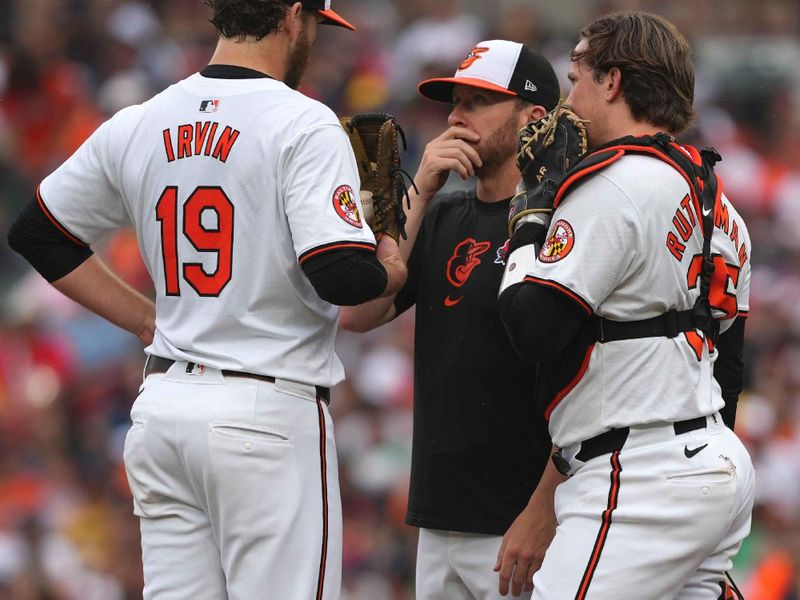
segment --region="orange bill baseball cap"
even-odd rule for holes
[[[560,98],[559,81],[551,64],[544,56],[523,44],[504,40],[491,40],[478,43],[467,55],[453,77],[428,79],[419,84],[418,89],[423,96],[442,102],[453,103],[452,93],[454,85],[459,84],[481,88],[519,97],[544,107],[549,111],[555,108]]]
[[[305,9],[312,10],[316,10],[324,19],[321,24],[341,26],[349,29],[355,31],[357,28],[331,9],[331,0],[299,0]]]

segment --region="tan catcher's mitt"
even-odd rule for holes
[[[400,163],[400,153],[398,137],[402,140],[404,150],[406,146],[404,134],[393,116],[383,113],[360,113],[349,117],[341,117],[340,122],[351,143],[358,166],[360,181],[360,197],[365,220],[378,241],[384,233],[398,241],[400,237],[407,239],[404,227],[406,216],[402,205],[403,195],[408,196]]]
[[[557,191],[567,174],[588,152],[588,142],[585,124],[589,122],[579,118],[567,104],[559,103],[553,110],[539,120],[528,124],[519,133],[520,142],[517,163],[521,176],[516,195],[512,200],[509,215],[509,235],[513,235],[516,228],[523,222],[533,221],[541,223],[546,227],[549,223]]]

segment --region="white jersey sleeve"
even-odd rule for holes
[[[598,312],[606,298],[621,282],[630,277],[632,270],[637,267],[636,258],[642,255],[642,229],[637,212],[627,195],[614,183],[600,174],[592,179],[591,183],[575,190],[563,204],[555,211],[546,240],[540,251],[537,262],[530,276],[539,283],[558,289],[583,305],[587,312]],[[602,198],[600,207],[597,198]]]
[[[71,157],[41,183],[39,190],[40,199],[49,216],[70,235],[87,244],[93,244],[110,230],[130,225],[131,220],[117,188],[113,182],[114,177],[113,154],[113,133],[125,116],[126,108],[100,126],[79,148]]]
[[[374,248],[376,240],[362,218],[363,213],[358,193],[359,181],[355,159],[345,133],[337,123],[312,127],[298,135],[287,147],[281,158],[283,171],[285,198],[285,208],[292,234],[292,242],[300,262],[326,251],[346,247]]]

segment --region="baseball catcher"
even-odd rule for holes
[[[585,121],[579,118],[568,105],[561,102],[555,108],[541,119],[530,123],[519,131],[520,146],[517,158],[517,164],[522,176],[515,196],[512,200],[509,213],[509,237],[523,222],[537,222],[548,228],[558,188],[568,173],[588,151],[588,144]]]
[[[340,118],[340,122],[350,141],[357,162],[361,184],[360,195],[365,220],[378,241],[384,233],[397,240],[401,237],[406,240],[405,225],[406,217],[402,204],[403,195],[408,196],[400,163],[400,153],[398,137],[402,140],[404,151],[406,147],[405,135],[393,116],[383,113],[360,113],[353,116]]]

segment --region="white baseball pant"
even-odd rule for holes
[[[467,533],[421,528],[419,532],[416,571],[416,600],[503,600],[499,593],[499,583],[498,574],[493,570],[503,536]],[[530,592],[525,592],[516,598],[530,598]]]
[[[341,574],[341,511],[333,428],[326,404],[317,398],[314,386],[281,380],[271,383],[251,378],[227,377],[216,369],[197,367],[187,372],[187,362],[177,362],[164,374],[148,376],[131,411],[132,426],[125,441],[124,460],[134,500],[134,513],[140,517],[144,574],[144,598],[160,600],[249,600],[260,599],[333,600],[339,597]]]
[[[717,600],[721,594],[720,582],[749,530],[754,496],[754,474],[750,457],[739,439],[716,415],[706,418],[707,427],[678,435],[670,423],[632,427],[622,449],[582,462],[575,458],[581,444],[565,448],[562,453],[570,464],[572,477],[557,487],[555,501],[558,530],[539,571],[534,576],[533,600],[607,600],[627,598],[642,600]]]

